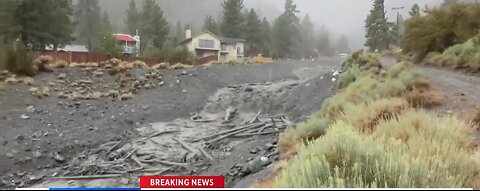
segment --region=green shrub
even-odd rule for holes
[[[320,188],[324,187],[357,188],[424,188],[467,187],[479,188],[478,180],[480,172],[479,160],[473,153],[472,141],[474,136],[470,126],[453,117],[438,118],[435,114],[428,114],[424,111],[410,110],[399,115],[395,118],[389,118],[380,122],[375,133],[370,136],[362,136],[354,126],[343,121],[339,121],[331,126],[327,131],[326,135],[300,148],[298,154],[291,162],[276,178],[275,186],[285,188]]]
[[[361,69],[367,71],[371,71],[375,73],[378,73],[382,67],[377,55],[372,53],[367,53],[362,50],[359,50],[347,58],[342,64],[342,71],[346,71],[353,66],[356,65]]]
[[[344,90],[341,94],[345,96],[347,100],[355,104],[357,104],[371,101],[376,98],[376,94],[377,94],[374,90],[382,83],[372,75],[368,75],[360,78],[356,81],[352,83],[347,87]]]
[[[340,94],[329,98],[325,99],[320,110],[312,115],[313,118],[323,118],[329,123],[334,122],[339,115],[343,112],[344,108],[353,103],[350,102],[347,97],[341,94]]]
[[[322,118],[312,117],[306,122],[299,124],[296,129],[299,137],[305,140],[313,140],[324,135],[329,125],[329,123],[326,119]]]
[[[175,63],[190,64],[194,64],[195,60],[195,58],[193,54],[187,49],[184,47],[177,47],[170,57],[169,58],[168,62],[171,63]]]
[[[344,72],[341,74],[340,74],[338,83],[341,89],[346,87],[357,80],[360,77],[366,75],[366,72],[360,69],[358,65],[354,65],[349,68]]]
[[[467,62],[466,66],[468,67],[469,71],[474,72],[480,72],[480,51],[478,52]]]
[[[459,3],[448,7],[434,8],[431,10],[424,16],[412,17],[405,21],[405,49],[408,50],[415,55],[417,61],[421,61],[431,52],[442,52],[455,44],[464,42],[473,37],[477,34],[480,27],[480,21],[478,21],[480,14],[480,4],[469,4],[467,5]],[[461,47],[456,47],[448,52],[451,54],[455,54],[457,55],[462,53]]]
[[[0,67],[6,69],[15,74],[22,75],[32,76],[36,74],[37,70],[33,63],[33,56],[29,49],[20,42],[12,42],[14,43],[9,43],[1,49],[0,58]]]
[[[383,146],[376,141],[370,138],[364,138],[357,133],[352,126],[342,122],[333,124],[324,137],[318,139],[307,146],[300,148],[299,153],[287,168],[280,173],[276,180],[276,186],[283,188],[351,188],[361,187],[365,188],[372,187],[383,187],[384,183],[380,179],[386,179],[385,175],[390,175],[395,173],[394,168],[400,165],[387,165],[388,161],[388,154],[381,150]],[[402,182],[400,174],[394,177],[387,177],[394,181]],[[391,183],[388,187],[396,186],[401,187],[402,185]],[[386,167],[390,167],[387,172]],[[396,159],[401,161],[401,158]],[[384,172],[384,174],[379,173]]]
[[[390,119],[399,114],[403,111],[409,107],[409,103],[405,100],[400,98],[389,98],[385,99],[380,99],[370,103],[366,103],[354,105],[350,105],[345,108],[343,114],[337,119],[347,123],[351,125],[360,132],[365,133],[371,133],[375,131],[377,125],[381,120]]]

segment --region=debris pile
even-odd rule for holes
[[[50,96],[52,91],[60,99],[79,100],[96,100],[103,97],[121,101],[132,99],[137,92],[143,89],[148,90],[163,85],[163,74],[158,69],[150,69],[144,62],[136,61],[131,63],[123,62],[117,59],[112,59],[108,61],[99,63],[71,63],[69,67],[76,67],[84,70],[85,77],[78,77],[79,72],[68,70],[57,70],[56,80],[49,80],[42,88],[39,84],[34,88],[35,82],[31,77],[19,77],[6,71],[0,71],[0,81],[8,84],[17,84],[24,83],[32,87],[28,90],[30,94],[38,98],[42,98]],[[63,68],[69,65],[64,62],[57,62],[53,64],[50,56],[40,56],[35,61],[35,65],[45,68]],[[107,73],[116,77],[114,81],[106,80],[108,77]],[[0,90],[4,88],[3,83],[0,86]],[[138,68],[138,72],[133,70]]]

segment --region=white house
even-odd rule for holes
[[[179,45],[187,47],[188,50],[194,53],[194,54],[197,59],[204,58],[210,56],[216,56],[218,61],[222,62],[235,61],[239,59],[244,58],[244,44],[245,40],[241,39],[231,38],[226,38],[220,37],[214,34],[209,31],[205,31],[196,36],[192,37],[190,29],[186,29],[186,39],[179,43]]]

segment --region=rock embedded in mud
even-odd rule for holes
[[[57,75],[57,77],[59,80],[63,80],[66,79],[67,75],[66,73],[61,73]]]
[[[263,157],[258,157],[250,161],[242,167],[242,168],[241,172],[247,174],[252,174],[260,171],[264,168],[263,167],[269,164],[269,161],[267,157],[265,157],[261,156]]]
[[[104,72],[97,70],[93,72],[93,76],[96,77],[100,77],[104,75]]]
[[[31,118],[27,115],[23,114],[20,116],[20,118],[25,120]]]
[[[273,143],[268,143],[265,145],[265,149],[268,150],[270,150],[276,147],[275,146],[275,145],[271,144]]]
[[[20,141],[24,140],[26,138],[22,135],[17,135],[19,136],[15,137],[15,140]]]
[[[31,113],[35,112],[35,110],[34,106],[28,106],[27,109],[27,111]]]
[[[14,158],[15,156],[15,154],[11,153],[6,153],[6,157],[10,158]]]
[[[65,162],[65,157],[64,157],[57,152],[57,153],[54,154],[53,159],[58,162],[62,163]]]
[[[120,99],[123,101],[130,99],[134,98],[133,97],[133,93],[129,92],[131,93],[125,93],[120,96]]]
[[[33,153],[33,157],[37,158],[41,158],[42,157],[42,153],[38,151],[34,151]]]
[[[108,96],[112,97],[113,98],[119,97],[120,96],[120,92],[117,90],[111,90],[108,92]]]
[[[233,119],[236,113],[237,110],[238,109],[231,106],[229,106],[226,111],[224,121],[229,121]]]

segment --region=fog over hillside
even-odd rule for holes
[[[364,40],[364,22],[372,6],[373,0],[296,0],[295,2],[300,11],[299,16],[302,17],[308,13],[317,28],[323,25],[327,27],[334,38],[344,33],[349,38],[350,46],[356,49],[362,47]],[[200,27],[206,15],[211,15],[215,18],[220,17],[222,9],[221,4],[222,0],[156,0],[164,12],[165,16],[170,23],[173,24],[180,20],[183,24],[191,24]],[[385,0],[385,4],[388,16],[390,21],[396,21],[396,11],[391,9],[395,7],[405,7],[399,12],[404,18],[408,18],[408,12],[415,3],[419,4],[422,9],[427,5],[431,7],[441,4],[443,0]],[[283,12],[284,0],[244,0],[245,8],[253,8],[257,10],[263,18],[264,15],[272,21]],[[130,0],[100,0],[100,5],[107,10],[118,31],[122,31],[124,27],[123,19]],[[141,7],[143,0],[135,0],[137,7]]]

